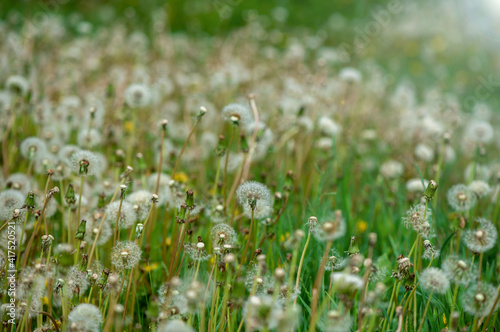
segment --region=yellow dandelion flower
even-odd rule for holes
[[[358,232],[359,233],[363,233],[367,230],[368,226],[368,223],[366,221],[362,220],[358,220],[356,223],[356,228]]]
[[[180,182],[185,183],[189,180],[188,179],[187,175],[183,172],[177,172],[174,176],[174,180]]]

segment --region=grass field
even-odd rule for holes
[[[500,260],[497,229],[500,225],[500,178],[499,47],[498,8],[487,1],[457,3],[450,1],[413,3],[395,0],[372,3],[357,1],[170,1],[53,2],[0,3],[0,161],[0,262],[2,281],[1,331],[179,331],[494,331],[498,326]]]

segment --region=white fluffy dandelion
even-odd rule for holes
[[[113,247],[111,257],[112,264],[116,267],[117,270],[130,269],[134,268],[138,263],[141,257],[141,250],[139,246],[136,242],[130,241],[123,241],[119,242]]]
[[[98,307],[92,304],[82,303],[77,306],[69,313],[68,318],[68,327],[69,331],[74,332],[101,332],[101,324],[103,323],[103,319],[102,314]]]
[[[271,209],[272,199],[270,191],[264,184],[254,181],[247,181],[239,186],[236,192],[238,200],[240,204],[243,208],[245,213],[250,218],[253,210],[253,218],[259,219],[267,216],[271,213]]]

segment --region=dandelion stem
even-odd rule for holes
[[[254,210],[252,207],[251,212],[251,220],[249,232],[248,236],[244,249],[242,256],[242,260],[240,264],[241,266],[242,264],[242,267],[246,260],[246,255],[249,245],[250,241],[252,241],[252,236],[254,220]]]
[[[428,300],[424,310],[423,316],[422,316],[420,324],[417,332],[420,332],[422,328],[425,321],[425,317],[426,317],[429,306],[430,305],[433,294],[432,292],[431,292],[428,298]]]
[[[201,117],[197,117],[197,119],[195,123],[191,129],[182,147],[180,152],[177,157],[176,162],[173,169],[171,176],[172,179],[175,180],[175,176],[178,165],[182,155],[187,145],[187,144],[194,132],[201,119]]]
[[[235,132],[234,126],[232,126],[231,129],[230,139],[226,150],[224,166],[223,179],[223,187],[222,185],[223,192],[224,212],[225,214],[227,209],[226,196],[226,190],[227,174],[227,170],[229,155],[233,140],[234,134],[234,130]]]
[[[295,289],[298,290],[301,276],[301,272],[305,256],[309,243],[311,236],[311,232],[308,232],[308,234],[301,257],[299,263],[295,285]],[[294,305],[296,305],[297,301],[297,297],[294,301]]]
[[[315,317],[319,296],[319,288],[321,288],[321,284],[323,280],[324,276],[324,270],[328,255],[329,252],[333,243],[333,241],[328,241],[326,245],[324,250],[323,255],[318,271],[313,288],[312,300],[311,307],[311,317]]]

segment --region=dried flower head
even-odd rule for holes
[[[247,181],[239,186],[236,192],[238,200],[240,204],[243,208],[245,213],[248,217],[251,217],[253,212],[253,217],[259,219],[267,216],[271,213],[272,199],[271,194],[268,188],[264,184],[254,181]]]
[[[403,222],[406,228],[411,228],[410,227],[418,233],[425,238],[429,237],[430,233],[430,219],[432,215],[432,212],[430,208],[426,208],[425,204],[418,204],[408,209],[406,214],[403,218]]]

